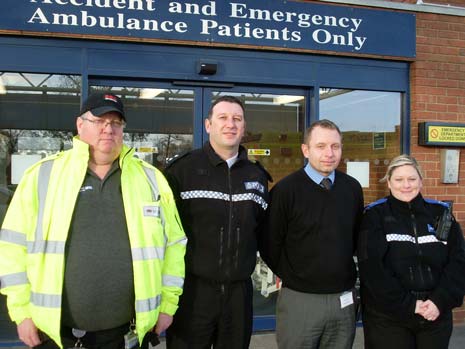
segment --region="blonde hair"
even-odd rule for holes
[[[388,181],[391,177],[394,170],[400,166],[409,165],[415,168],[421,180],[422,178],[423,180],[423,174],[420,166],[416,160],[416,159],[406,154],[403,154],[398,156],[391,160],[390,164],[388,166],[387,171],[385,175],[380,181],[380,182],[384,182]]]

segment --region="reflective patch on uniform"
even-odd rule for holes
[[[268,203],[260,196],[256,194],[252,193],[247,193],[243,194],[239,194],[233,195],[233,201],[237,202],[240,201],[253,201],[258,204],[265,210],[267,209]]]
[[[259,204],[265,211],[268,205],[265,199],[258,195],[254,193],[246,193],[230,195],[226,193],[211,191],[194,190],[190,191],[181,192],[180,195],[183,200],[198,199],[212,199],[236,202],[245,201],[252,201]]]
[[[81,187],[79,191],[81,192],[90,191],[88,190],[93,190],[93,187],[89,185]]]
[[[158,206],[149,205],[143,207],[143,215],[147,217],[160,217],[160,207]]]
[[[255,182],[246,182],[244,183],[246,191],[247,190],[256,190],[262,193],[264,193],[265,189],[264,185],[257,181],[253,181]]]
[[[416,243],[415,239],[413,236],[405,234],[387,234],[386,237],[387,242],[403,242]],[[418,244],[435,243],[442,243],[446,245],[448,243],[445,241],[441,241],[436,238],[436,236],[432,235],[427,235],[429,236],[424,236],[418,237]]]
[[[435,232],[436,232],[434,227],[429,224],[427,224],[427,228],[429,233],[431,233],[435,234]]]
[[[180,195],[183,200],[196,199],[215,199],[227,201],[230,201],[230,195],[225,193],[215,191],[195,190],[191,190],[193,191],[189,191],[181,192]]]

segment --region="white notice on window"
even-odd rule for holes
[[[359,181],[360,185],[364,188],[368,188],[369,186],[369,162],[347,162],[347,174],[353,177]]]

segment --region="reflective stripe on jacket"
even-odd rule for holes
[[[88,145],[75,137],[72,149],[46,158],[29,168],[17,188],[9,207],[0,232],[0,292],[6,295],[10,318],[18,324],[26,318],[32,318],[37,327],[60,344],[61,301],[64,275],[65,246],[75,204],[88,167],[89,153]],[[119,160],[121,171],[121,187],[133,261],[136,320],[136,329],[141,343],[144,336],[156,323],[160,311],[172,315],[176,311],[184,280],[184,257],[187,240],[183,231],[170,187],[161,173],[152,166],[133,156],[133,151],[124,145]]]

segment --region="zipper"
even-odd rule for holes
[[[428,264],[427,268],[429,279],[430,282],[433,283],[433,277],[431,268]]]
[[[227,237],[227,252],[231,257],[231,248],[232,230],[232,226],[233,204],[233,198],[231,182],[231,170],[228,166],[228,177],[229,199],[229,215]],[[228,281],[230,279],[231,269],[226,266],[226,272],[225,270],[226,278]]]
[[[414,275],[412,266],[409,266],[409,270],[410,280],[412,283],[413,285],[414,281]]]
[[[418,263],[417,267],[419,274],[420,282],[423,287],[425,285],[425,281],[423,273],[423,269],[421,266],[422,262],[421,264],[422,250],[418,242],[418,232],[416,222],[416,218],[412,210],[411,203],[408,203],[410,214],[412,221],[412,226],[414,234],[416,247],[417,249],[417,263]]]
[[[221,227],[220,230],[220,234],[219,259],[219,266],[220,270],[221,270],[223,263],[223,249],[224,231],[224,227]]]
[[[238,226],[236,229],[236,249],[234,257],[234,265],[236,272],[238,269],[239,251],[240,237],[240,229]]]
[[[417,247],[419,254],[421,254],[421,250],[420,250],[418,242],[418,235],[416,223],[416,219],[414,214],[412,211],[411,207],[411,203],[408,203],[409,208],[410,212],[410,216],[412,220],[412,226],[414,234],[415,239],[415,243]]]

